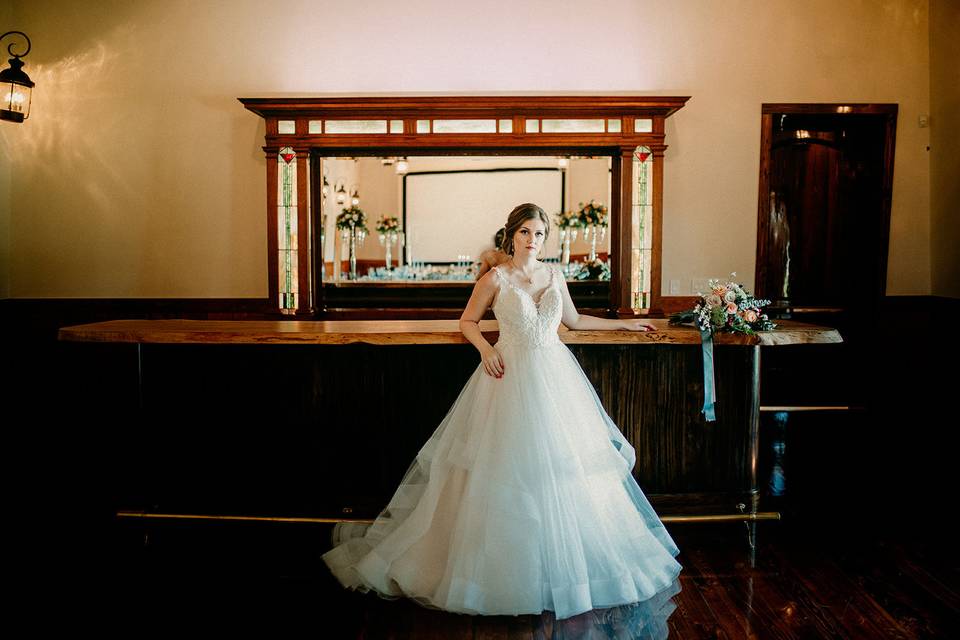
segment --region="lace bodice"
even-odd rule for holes
[[[562,296],[558,279],[562,276],[555,265],[548,265],[550,279],[547,287],[542,293],[539,300],[535,301],[530,294],[513,283],[495,266],[499,289],[492,309],[499,325],[499,338],[497,344],[532,347],[560,343],[558,330],[562,314]]]

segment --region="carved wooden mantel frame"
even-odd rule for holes
[[[290,146],[297,156],[297,210],[310,213],[308,158],[318,149],[329,155],[421,155],[472,154],[501,155],[542,154],[607,155],[613,157],[610,213],[611,269],[609,314],[620,316],[636,315],[631,303],[633,155],[639,145],[652,151],[652,227],[649,314],[662,314],[660,283],[661,278],[663,159],[665,148],[665,119],[684,105],[689,97],[587,95],[583,96],[475,96],[238,98],[245,108],[264,118],[267,188],[269,300],[279,302],[278,220],[277,191],[279,150]],[[310,214],[297,216],[297,272],[298,288],[294,318],[316,317],[317,281],[313,259]],[[492,132],[448,133],[433,131],[437,120],[485,120],[495,122]],[[571,120],[604,120],[601,132],[544,132],[543,120]],[[385,121],[384,131],[376,133],[333,133],[325,123],[338,120]]]

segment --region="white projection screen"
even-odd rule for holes
[[[406,227],[413,261],[454,262],[458,255],[468,255],[476,261],[482,251],[493,248],[493,236],[506,222],[508,214],[518,203],[533,202],[545,210],[551,221],[551,232],[544,251],[547,258],[558,255],[557,237],[553,222],[562,205],[563,179],[561,171],[543,167],[539,169],[481,170],[414,173],[407,175],[405,182]]]

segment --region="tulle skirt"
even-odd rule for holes
[[[424,606],[459,613],[490,615],[536,614],[551,610],[558,621],[592,610],[631,604],[662,610],[665,598],[679,591],[677,578],[681,570],[677,547],[631,474],[636,452],[610,418],[572,352],[562,343],[533,347],[497,344],[506,364],[503,378],[490,377],[480,363],[440,424],[411,463],[389,503],[372,524],[340,523],[333,530],[334,547],[321,557],[343,586],[390,599],[409,598]]]

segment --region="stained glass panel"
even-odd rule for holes
[[[496,133],[496,120],[451,120],[438,119],[433,121],[433,133]]]
[[[542,133],[603,133],[605,130],[605,124],[603,119],[542,119]]]
[[[387,120],[325,120],[326,134],[383,134],[387,133]]]
[[[307,239],[314,238],[313,215],[312,217],[313,203],[311,196],[311,179],[312,173],[311,160],[308,154],[306,158],[306,174],[307,178],[306,182],[307,192],[306,196],[307,210],[305,212],[307,227]],[[308,278],[307,289],[309,300],[305,301],[306,308],[312,308],[314,304],[313,293],[314,289],[313,282],[313,258],[312,243],[307,241],[307,263],[309,267],[307,270]]]
[[[280,149],[278,156],[278,213],[277,217],[278,229],[278,249],[279,307],[283,313],[293,313],[297,307],[298,276],[297,271],[297,215],[297,155],[290,146]]]
[[[653,155],[649,147],[641,146],[635,150],[633,161],[633,171],[634,179],[631,216],[632,226],[631,243],[632,253],[631,276],[632,305],[634,309],[648,309],[651,302],[652,222],[653,209],[652,192],[652,171]]]

